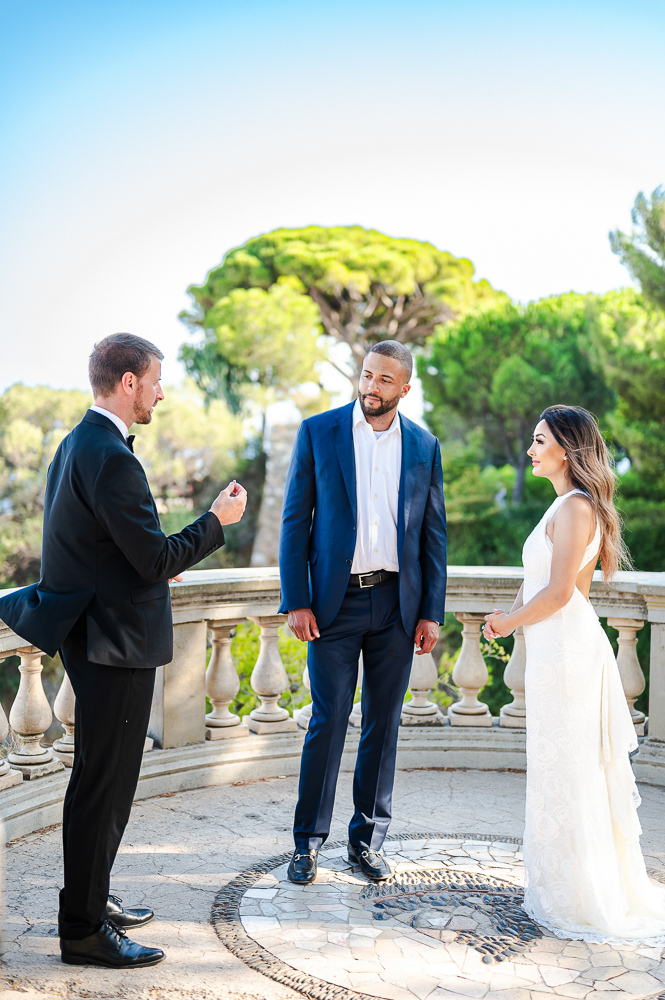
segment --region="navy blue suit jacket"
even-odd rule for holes
[[[338,613],[347,588],[356,544],[357,513],[355,459],[352,425],[353,403],[312,417],[301,423],[286,482],[280,540],[281,614],[297,608],[311,608],[321,629],[330,624]],[[406,633],[413,636],[419,618],[443,622],[446,585],[446,525],[439,441],[429,432],[400,414],[402,437],[402,464],[399,495],[398,540],[400,610]]]

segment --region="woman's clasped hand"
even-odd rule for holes
[[[510,614],[500,609],[494,609],[492,613],[485,616],[485,624],[482,629],[484,637],[487,641],[501,637],[509,636],[515,630],[515,626],[510,624]]]

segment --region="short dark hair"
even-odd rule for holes
[[[125,373],[131,372],[139,378],[143,377],[150,367],[153,357],[162,360],[164,355],[154,344],[140,337],[127,333],[117,333],[107,337],[95,345],[89,360],[89,377],[94,396],[106,397],[112,394]]]
[[[368,352],[391,357],[397,360],[406,371],[409,381],[413,370],[413,361],[412,356],[407,347],[397,341],[391,340],[386,340],[373,345]]]

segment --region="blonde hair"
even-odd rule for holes
[[[545,408],[539,419],[545,420],[558,443],[565,449],[570,477],[575,487],[587,493],[593,501],[601,529],[601,539],[599,555],[605,583],[609,583],[617,570],[622,567],[632,568],[629,552],[622,537],[621,520],[614,501],[617,479],[613,466],[613,461],[594,417],[582,407],[559,404]]]

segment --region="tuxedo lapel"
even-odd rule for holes
[[[354,522],[357,518],[357,504],[355,458],[355,452],[353,440],[352,423],[353,402],[347,406],[342,408],[334,429],[335,446],[346,489],[353,514]]]

